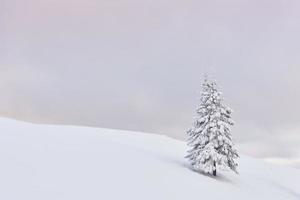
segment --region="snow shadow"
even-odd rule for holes
[[[214,175],[206,173],[203,171],[198,171],[194,169],[187,163],[184,164],[185,168],[186,168],[192,171],[196,174],[204,176],[214,180],[223,182],[225,183],[234,184],[234,182],[230,179],[221,173],[220,172],[218,173],[217,171],[217,176],[212,176]]]

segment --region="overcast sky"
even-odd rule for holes
[[[249,1],[239,0],[216,1],[188,0],[45,0],[0,0],[0,115],[35,122],[73,124],[132,130],[164,134],[180,139],[185,139],[185,130],[190,127],[197,103],[202,75],[207,72],[213,73],[223,91],[226,102],[235,112],[233,117],[237,123],[232,133],[241,152],[257,157],[300,166],[300,77],[300,2],[296,0],[253,0]]]

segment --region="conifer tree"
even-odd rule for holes
[[[202,85],[202,91],[200,99],[200,104],[196,111],[197,115],[194,120],[193,127],[187,131],[188,137],[188,145],[190,148],[186,157],[195,171],[203,171],[206,173],[212,174],[216,177],[217,168],[228,168],[237,173],[237,164],[235,160],[239,157],[232,141],[231,132],[230,128],[234,123],[231,118],[232,110],[223,104],[223,100],[217,86],[216,81],[209,81],[206,77]]]

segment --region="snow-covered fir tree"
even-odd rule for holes
[[[197,110],[197,114],[192,128],[187,131],[188,137],[188,144],[190,148],[186,157],[195,171],[203,171],[206,173],[212,174],[216,177],[217,168],[228,168],[236,172],[237,164],[235,160],[239,157],[232,141],[230,125],[231,127],[234,123],[231,118],[232,110],[223,104],[223,100],[217,86],[216,82],[205,78],[205,79],[202,85],[202,91],[200,99],[200,104]]]

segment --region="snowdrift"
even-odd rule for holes
[[[214,200],[226,199],[230,200],[237,199],[272,199],[279,200],[300,199],[300,170],[296,169],[268,164],[242,155],[239,161],[239,175],[229,172],[222,172],[215,178],[194,172],[187,167],[183,158],[186,150],[185,143],[163,136],[125,131],[69,126],[40,125],[16,121],[10,119],[0,118],[0,200],[108,200],[112,199],[145,200],[169,200],[210,199]]]

